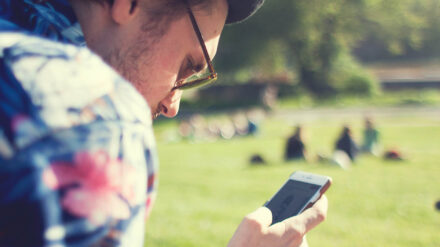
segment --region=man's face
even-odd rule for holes
[[[198,70],[207,66],[202,49],[187,13],[178,20],[172,22],[159,38],[150,31],[145,31],[145,16],[140,10],[135,18],[123,28],[119,28],[113,40],[118,40],[103,50],[98,49],[97,53],[104,57],[106,61],[132,83],[147,101],[153,114],[160,113],[167,117],[174,117],[178,112],[182,91],[178,90],[171,91],[176,82],[189,76]],[[227,13],[227,5],[226,0],[215,1],[211,11],[201,10],[192,10],[204,40],[208,52],[211,59],[215,56],[221,32],[224,25]]]

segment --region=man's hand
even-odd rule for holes
[[[327,199],[324,194],[321,199],[316,202],[313,207],[308,209],[299,215],[287,219],[271,226],[272,218],[271,211],[265,207],[260,208],[246,216],[241,223],[229,243],[227,247],[243,247],[247,246],[252,247],[292,247],[307,246],[307,242],[303,241],[306,233],[312,229],[320,223],[326,218],[328,206]]]

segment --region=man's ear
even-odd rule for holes
[[[135,17],[139,10],[138,1],[140,0],[114,0],[112,5],[111,8],[111,14],[114,21],[119,24],[123,24],[129,21]]]

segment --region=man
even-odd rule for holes
[[[217,76],[210,61],[216,52],[220,34],[225,24],[240,21],[251,15],[262,3],[256,0],[70,0],[5,0],[0,3],[0,187],[0,246],[143,246],[144,222],[153,203],[156,185],[157,161],[151,119],[161,114],[172,118],[177,114],[182,90],[212,82]],[[267,208],[261,208],[245,217],[228,245],[232,246],[297,246],[301,244],[304,234],[323,220],[327,209],[327,202],[324,198],[302,215],[270,227],[271,213]]]
[[[374,123],[372,119],[367,117],[364,122],[365,126],[365,128],[363,132],[363,143],[361,147],[361,151],[367,153],[377,156],[379,155],[379,138],[380,134],[379,132],[374,125]]]
[[[306,151],[304,141],[303,142],[302,126],[298,125],[299,126],[296,126],[294,134],[289,137],[287,141],[285,152],[285,159],[286,161],[298,159],[302,159],[307,160],[306,157]]]
[[[343,129],[340,135],[335,144],[335,150],[343,151],[350,159],[353,163],[355,160],[358,152],[358,148],[352,136],[351,128],[348,126],[343,126]]]

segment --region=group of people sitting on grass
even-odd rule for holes
[[[357,144],[352,135],[351,129],[348,125],[344,125],[340,135],[335,142],[334,147],[334,151],[332,157],[328,157],[319,153],[317,156],[319,162],[329,162],[337,165],[343,168],[347,168],[355,161],[357,156],[361,153],[370,154],[377,156],[380,154],[380,145],[379,140],[380,136],[379,132],[375,127],[372,120],[369,118],[365,118],[365,128],[363,132],[363,141],[361,145]],[[297,125],[294,132],[288,139],[286,144],[284,157],[286,161],[295,160],[309,160],[310,158],[307,153],[305,142],[302,134],[303,130],[302,126]],[[391,159],[401,159],[401,156],[399,152],[394,150],[389,150],[384,153],[384,158]]]

